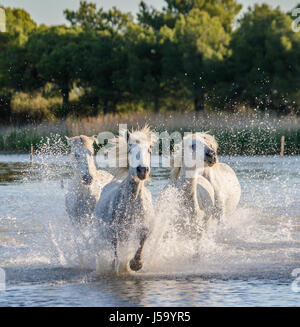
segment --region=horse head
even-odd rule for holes
[[[74,159],[73,164],[74,162],[75,170],[81,178],[82,183],[85,185],[89,185],[92,183],[95,170],[96,169],[94,161],[94,150],[93,143],[97,140],[93,137],[89,137],[83,135],[70,138],[66,138],[69,145],[70,145],[72,154]]]
[[[131,176],[134,181],[138,183],[149,179],[151,170],[151,149],[152,145],[157,139],[156,135],[152,132],[148,126],[146,126],[142,129],[133,131],[122,131],[120,136],[117,139],[117,152],[121,158],[120,161],[127,171],[129,176]]]
[[[175,180],[178,178],[180,173],[183,169],[185,173],[189,172],[191,175],[191,177],[195,177],[197,173],[207,167],[211,167],[218,162],[217,153],[218,145],[214,137],[208,134],[204,133],[195,133],[186,135],[183,139],[182,144],[180,144],[180,149],[175,155],[173,161],[179,163],[179,166],[175,167],[173,171],[173,176]]]

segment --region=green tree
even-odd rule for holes
[[[138,20],[139,24],[146,28],[150,27],[156,32],[160,30],[163,26],[167,26],[171,28],[174,28],[176,21],[176,17],[169,11],[168,11],[164,8],[163,7],[163,11],[160,11],[151,6],[148,6],[143,0],[139,5],[139,11],[137,15]]]
[[[178,109],[183,100],[187,98],[187,91],[185,81],[183,77],[184,76],[184,69],[182,57],[182,50],[180,42],[176,38],[175,29],[165,26],[160,29],[158,36],[158,41],[160,45],[161,57],[161,76],[162,80],[161,83],[164,88],[164,95],[167,100],[166,107],[172,110]]]
[[[133,16],[129,13],[123,13],[115,7],[106,12],[101,8],[97,9],[96,3],[90,3],[86,1],[80,1],[80,8],[76,11],[65,10],[64,12],[66,19],[70,22],[72,26],[79,26],[86,30],[97,30],[99,31],[110,30],[111,32],[116,31],[123,31],[126,27],[129,22],[133,21]]]
[[[0,119],[7,121],[10,119],[11,112],[10,111],[10,103],[13,92],[17,90],[22,90],[25,86],[29,84],[30,76],[30,72],[27,68],[27,64],[25,58],[25,54],[24,45],[31,34],[35,31],[37,26],[28,13],[22,9],[13,9],[0,6],[1,8],[5,10],[6,18],[6,32],[1,32],[0,35]]]
[[[196,113],[204,109],[205,95],[209,94],[217,80],[218,76],[216,69],[228,52],[229,35],[225,31],[221,23],[217,17],[211,18],[208,13],[195,8],[185,17],[181,13],[175,27],[175,41],[178,42],[178,47],[181,55],[182,65],[182,70],[178,72],[181,80],[183,80],[193,99]]]
[[[243,7],[234,0],[165,0],[166,5],[161,12],[151,7],[147,6],[143,1],[140,4],[140,9],[138,15],[139,22],[146,26],[150,26],[157,30],[158,30],[165,25],[172,28],[175,26],[176,21],[179,17],[181,15],[187,16],[194,9],[198,9],[206,12],[212,17],[218,17],[224,28],[227,32],[231,32],[234,19]]]
[[[0,87],[5,88],[18,89],[22,88],[24,84],[23,82],[28,76],[28,72],[25,67],[26,65],[24,45],[30,35],[35,31],[37,27],[36,23],[32,20],[27,12],[21,9],[13,9],[2,7],[5,11],[6,17],[6,33],[0,33]]]
[[[278,8],[273,10],[267,5],[255,5],[254,8],[250,9],[239,22],[240,26],[235,33],[231,42],[232,54],[230,66],[234,73],[233,77],[235,82],[233,91],[237,98],[249,103],[252,106],[263,109],[275,109],[279,112],[283,112],[288,109],[291,110],[294,99],[294,95],[298,90],[300,79],[300,34],[293,32],[291,27],[292,21],[290,17]]]
[[[105,29],[103,19],[103,10],[101,7],[98,11],[96,4],[92,3],[88,3],[87,1],[80,1],[80,6],[78,10],[79,11],[73,11],[66,9],[64,12],[66,19],[70,22],[72,26],[76,26],[74,25],[80,26],[84,29],[101,29],[99,30]]]
[[[232,25],[234,19],[243,6],[239,4],[234,0],[176,0],[165,0],[167,4],[167,10],[171,12],[176,16],[180,15],[178,14],[188,15],[192,9],[198,9],[206,12],[212,17],[218,17],[226,31],[231,31]]]
[[[133,16],[129,13],[124,13],[119,10],[115,7],[113,7],[113,8],[104,13],[105,24],[107,29],[111,31],[125,32],[129,23],[133,22]]]
[[[6,33],[2,34],[7,34],[9,38],[9,42],[18,45],[24,44],[27,40],[29,35],[36,30],[37,26],[35,22],[31,18],[29,14],[25,10],[21,9],[13,9],[0,6],[2,8],[5,10],[6,20]]]
[[[62,96],[64,109],[67,109],[69,102],[69,95],[74,83],[78,77],[80,62],[76,56],[78,49],[78,42],[81,29],[77,27],[69,28],[62,26],[54,26],[56,27],[43,28],[30,37],[26,45],[27,65],[33,67],[36,72],[36,78],[39,82],[39,87],[49,82],[53,83],[57,85]]]
[[[81,34],[81,40],[78,45],[80,47],[76,53],[78,62],[80,62],[80,70],[78,75],[80,79],[80,84],[85,88],[86,92],[84,97],[88,103],[92,106],[94,115],[98,114],[99,106],[103,108],[103,114],[116,112],[118,104],[124,102],[124,94],[128,85],[127,66],[127,54],[125,50],[123,38],[108,31],[89,31]]]
[[[165,94],[165,90],[162,78],[162,47],[152,28],[148,29],[136,24],[131,24],[128,28],[127,34],[125,35],[126,39],[128,58],[128,72],[129,84],[131,92],[137,100],[152,104],[155,112],[158,112],[160,107],[160,103]]]

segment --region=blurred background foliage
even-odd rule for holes
[[[6,13],[6,33],[0,33],[0,151],[29,151],[32,143],[35,147],[46,140],[54,142],[61,135],[97,134],[101,131],[109,130],[117,132],[117,124],[127,122],[129,126],[140,126],[147,122],[158,130],[208,131],[216,136],[220,144],[220,154],[279,154],[281,135],[286,137],[286,153],[293,154],[300,153],[300,130],[299,125],[300,103],[300,34],[292,30],[292,9],[287,14],[278,8],[272,9],[267,4],[255,5],[240,15],[241,6],[236,0],[165,0],[165,6],[160,11],[141,1],[137,17],[114,8],[106,11],[87,1],[81,1],[78,11],[65,10],[66,25],[58,26],[37,25],[26,11],[19,9],[4,8]]]
[[[64,14],[68,23],[62,26],[38,26],[25,10],[5,8],[7,24],[7,33],[0,33],[0,123],[5,124],[21,124],[55,120],[131,112],[174,112],[193,111],[199,112],[224,111],[229,112],[256,111],[281,115],[298,115],[300,100],[300,33],[293,32],[291,13],[282,12],[279,8],[272,9],[266,4],[252,6],[240,19],[236,18],[242,7],[234,0],[165,0],[165,5],[161,11],[141,2],[136,18],[115,8],[106,11],[87,1],[81,1],[78,11],[65,10]]]

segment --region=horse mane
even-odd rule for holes
[[[126,129],[121,129],[120,134],[113,139],[112,142],[115,145],[108,151],[115,151],[117,160],[117,167],[111,168],[109,169],[115,177],[120,177],[128,172],[129,167],[128,166],[128,142],[129,136],[137,140],[138,140],[139,136],[145,135],[147,138],[151,146],[155,143],[158,139],[157,135],[152,131],[150,127],[146,124],[143,128],[139,129],[131,129],[131,131],[127,131]]]
[[[206,133],[201,133],[200,136],[204,138],[206,144],[216,153],[217,153],[219,145],[214,136],[211,135]]]
[[[202,133],[196,133],[190,134],[184,137],[184,139],[202,137],[206,145],[210,147],[217,155],[218,147],[218,143],[215,138],[215,137],[211,135],[206,132]],[[178,179],[182,166],[183,153],[182,151],[178,151],[178,153],[174,155],[173,159],[171,160],[174,166],[175,162],[181,163],[179,167],[173,167],[171,174],[173,181],[175,181]]]

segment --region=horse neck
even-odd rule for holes
[[[99,177],[100,176],[97,168],[95,162],[94,157],[91,158],[94,160],[89,161],[88,165],[88,169],[89,173],[93,178],[93,182],[97,180]],[[76,182],[81,185],[83,183],[81,183],[82,181],[80,172],[79,172],[76,167],[75,180]]]
[[[96,166],[95,161],[93,156],[93,159],[91,163],[89,165],[89,170],[90,174],[93,178],[93,180],[95,180],[101,176],[101,173],[100,175],[99,171]]]
[[[128,198],[132,197],[137,200],[137,199],[141,200],[143,196],[144,187],[145,182],[143,181],[138,181],[133,180],[132,176],[128,175],[121,185],[121,189],[125,191],[125,195],[126,193],[128,196]]]
[[[195,169],[194,171],[187,172],[184,166],[181,169],[176,185],[180,190],[182,193],[183,198],[182,198],[184,205],[185,205],[191,210],[193,215],[198,215],[199,211],[199,207],[197,193],[197,182],[199,174],[199,169]],[[189,173],[192,175],[187,175],[187,173]]]
[[[215,174],[215,165],[213,166],[207,166],[204,168],[203,175],[205,178],[211,182],[214,178]]]
[[[176,183],[178,185],[180,185],[180,188],[190,193],[194,193],[196,190],[197,179],[199,175],[199,169],[190,170],[188,171],[185,166],[182,166]]]

